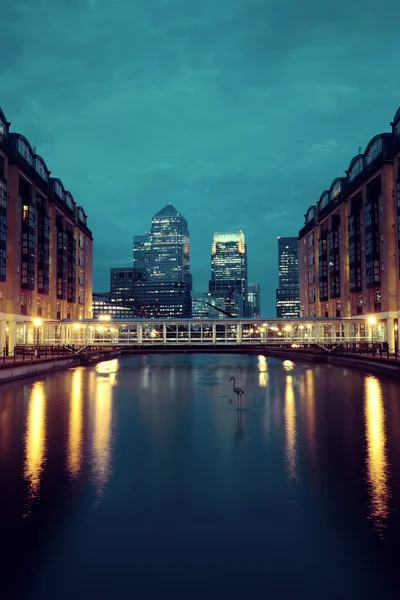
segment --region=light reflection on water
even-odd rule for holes
[[[73,373],[72,380],[69,421],[68,449],[67,462],[67,467],[72,479],[76,478],[80,472],[82,457],[82,447],[83,441],[82,437],[83,417],[82,411],[83,407],[82,391],[83,375],[84,368],[79,367]]]
[[[287,374],[286,379],[285,404],[285,421],[286,443],[286,461],[289,477],[295,480],[296,476],[296,412],[293,385],[293,377]]]
[[[44,382],[40,381],[33,384],[29,401],[26,425],[25,442],[25,457],[24,476],[29,486],[29,499],[32,500],[39,496],[40,483],[46,455],[46,396]]]
[[[97,502],[99,502],[103,493],[111,472],[112,452],[111,443],[112,437],[111,433],[113,404],[113,388],[116,382],[116,373],[119,367],[117,359],[100,363],[96,367],[96,371],[97,375],[95,388],[92,449],[92,475],[96,485],[97,497]]]
[[[385,414],[382,395],[381,385],[378,379],[373,376],[367,376],[365,380],[365,418],[367,449],[367,469],[370,499],[369,503],[370,517],[378,531],[380,531],[385,528],[387,519],[389,515],[390,488],[389,485],[389,466],[387,457],[386,440]]]

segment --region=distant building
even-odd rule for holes
[[[276,292],[276,313],[278,318],[298,318],[300,313],[299,275],[298,256],[299,256],[298,245],[298,238],[294,237],[278,237],[278,258],[279,280],[279,286]]]
[[[101,316],[106,315],[110,316],[111,320],[128,319],[138,318],[134,310],[128,306],[112,300],[109,292],[105,293],[93,293],[92,302],[93,318],[98,318]]]
[[[224,308],[225,304],[223,300],[212,298],[210,294],[204,293],[192,293],[192,319],[210,319],[223,318],[225,315],[218,310],[218,308]],[[211,304],[217,308],[212,308]]]
[[[87,318],[91,317],[92,303],[92,234],[87,224],[87,217],[83,207],[78,205],[70,192],[66,190],[60,179],[50,177],[50,172],[43,158],[37,154],[35,149],[23,135],[10,132],[10,124],[0,108],[0,354],[5,347],[11,353],[17,343],[32,343],[35,338],[35,321]]]
[[[151,252],[152,248],[151,241],[151,235],[149,232],[142,235],[134,236],[133,247],[133,265],[135,269],[140,269],[145,270],[150,274],[151,266]]]
[[[135,285],[135,305],[149,317],[178,318],[191,318],[191,295],[192,279],[190,271],[190,246],[188,226],[186,219],[176,209],[172,204],[168,204],[153,216],[151,233],[145,236],[134,236],[134,265],[144,267],[148,264],[149,280],[138,281]]]
[[[248,297],[247,295],[248,302],[248,316],[252,318],[260,318],[261,314],[260,301],[260,284],[248,284]]]
[[[168,204],[161,210],[153,216],[151,236],[152,241],[151,258],[151,279],[154,281],[171,281],[184,282],[191,286],[190,262],[190,247],[188,225],[186,219],[176,210],[172,204]]]
[[[191,292],[187,283],[174,281],[144,281],[135,283],[135,298],[136,306],[143,317],[150,318],[161,318],[165,319],[172,318],[191,318],[192,312]]]
[[[220,300],[224,302],[224,308],[227,312],[237,316],[246,316],[247,312],[247,295],[248,291],[247,270],[247,249],[243,232],[220,233],[214,233],[211,256],[211,279],[209,282],[209,292],[213,298]]]

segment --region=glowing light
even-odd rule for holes
[[[300,325],[299,328],[301,330],[305,329],[304,328],[304,325]]]
[[[285,326],[285,331],[291,331],[291,327],[292,326],[289,325]]]
[[[42,326],[42,319],[38,318],[35,318],[33,321],[33,325],[38,328]]]
[[[365,382],[365,418],[367,449],[367,470],[370,500],[369,506],[370,516],[374,523],[376,529],[380,531],[385,527],[387,519],[389,515],[389,501],[390,497],[389,478],[389,469],[387,456],[386,443],[385,416],[380,381],[372,376],[367,376]]]
[[[111,320],[111,316],[107,314],[103,314],[98,316],[98,320],[103,321],[109,321]]]
[[[372,316],[371,316],[367,318],[367,323],[372,326],[376,324],[377,320],[376,317]]]
[[[109,378],[97,377],[95,391],[95,403],[92,451],[92,473],[97,489],[98,502],[100,500],[111,471],[111,433],[112,411],[112,392],[113,382]]]
[[[73,327],[75,330],[79,330],[81,328],[81,324],[77,323],[75,323],[74,322]]]
[[[68,447],[67,468],[72,478],[76,478],[79,475],[82,458],[82,427],[83,423],[82,412],[82,382],[83,368],[78,367],[74,372],[72,378],[72,386],[70,402],[69,424]]]
[[[267,385],[268,378],[267,365],[267,361],[265,356],[260,355],[258,358],[259,381],[259,386],[262,387],[266,387]]]
[[[300,345],[296,343],[292,343],[291,346],[293,348],[299,348],[300,346]]]
[[[40,481],[45,461],[46,447],[46,424],[45,417],[46,399],[44,386],[44,382],[36,382],[32,388],[29,403],[25,439],[25,456],[24,477],[28,482],[30,490],[30,500],[38,496]]]
[[[295,365],[292,361],[288,360],[284,360],[282,364],[284,368],[287,371],[292,371]]]
[[[307,329],[311,329],[312,327],[312,325],[311,324],[307,324],[306,328],[307,326]]]
[[[296,476],[296,418],[295,403],[293,385],[293,378],[289,375],[286,379],[285,406],[285,422],[286,444],[286,460],[289,476],[294,479]]]
[[[103,361],[101,362],[96,365],[95,369],[98,374],[105,375],[117,372],[119,367],[118,359],[111,359],[113,360]]]

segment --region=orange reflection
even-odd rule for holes
[[[44,386],[44,382],[37,382],[33,385],[29,401],[25,438],[25,455],[24,476],[29,485],[31,499],[37,497],[39,492],[40,482],[44,464],[46,451],[46,424],[45,417],[46,399]]]
[[[259,355],[258,358],[259,381],[259,386],[262,387],[266,387],[267,385],[268,380],[267,363],[266,358],[267,357]]]
[[[82,410],[82,382],[83,368],[79,367],[74,371],[72,378],[72,387],[70,403],[69,425],[68,446],[68,455],[67,464],[68,470],[72,478],[76,478],[80,470],[82,458],[82,427],[83,423]]]
[[[307,429],[307,433],[308,441],[310,449],[313,459],[315,459],[316,449],[316,435],[315,412],[315,403],[314,380],[314,372],[311,368],[305,371],[306,391],[306,395],[305,397],[307,409],[306,408]]]
[[[286,444],[286,460],[290,478],[296,478],[296,416],[294,395],[293,382],[293,377],[289,375],[286,378],[285,407],[285,422]]]
[[[371,519],[377,529],[383,529],[389,514],[389,504],[390,494],[388,473],[389,469],[386,446],[385,416],[382,397],[381,386],[379,380],[372,376],[367,376],[365,382],[365,417],[367,448],[367,466],[370,500],[369,506]]]
[[[96,377],[95,400],[92,451],[93,452],[92,467],[94,479],[96,483],[98,494],[100,497],[109,478],[111,466],[111,431],[112,409],[112,388],[115,382],[115,373],[111,373],[106,377]]]

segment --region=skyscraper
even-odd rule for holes
[[[154,281],[174,281],[187,283],[191,288],[190,259],[190,247],[188,225],[186,219],[174,208],[172,204],[168,204],[161,210],[153,216],[151,236],[152,240],[151,261],[151,279]]]
[[[148,232],[143,235],[134,236],[133,247],[133,261],[135,269],[145,269],[149,274],[151,267],[151,236]]]
[[[151,233],[144,236],[134,236],[134,261],[135,267],[147,268],[150,275],[149,280],[135,283],[135,301],[146,317],[173,318],[191,318],[191,287],[190,258],[190,247],[188,225],[186,219],[169,203],[153,217]]]
[[[285,237],[287,238],[278,237],[278,258],[279,280],[279,287],[276,291],[276,310],[278,318],[298,318],[300,307],[298,264],[298,239],[295,237]]]
[[[211,264],[211,279],[209,282],[209,291],[212,297],[223,300],[225,304],[225,311],[236,316],[245,316],[247,311],[247,291],[248,286],[247,277],[247,249],[243,232],[220,233],[214,233],[214,237],[212,245]]]
[[[248,316],[252,318],[260,318],[261,313],[260,302],[260,284],[248,284]]]

